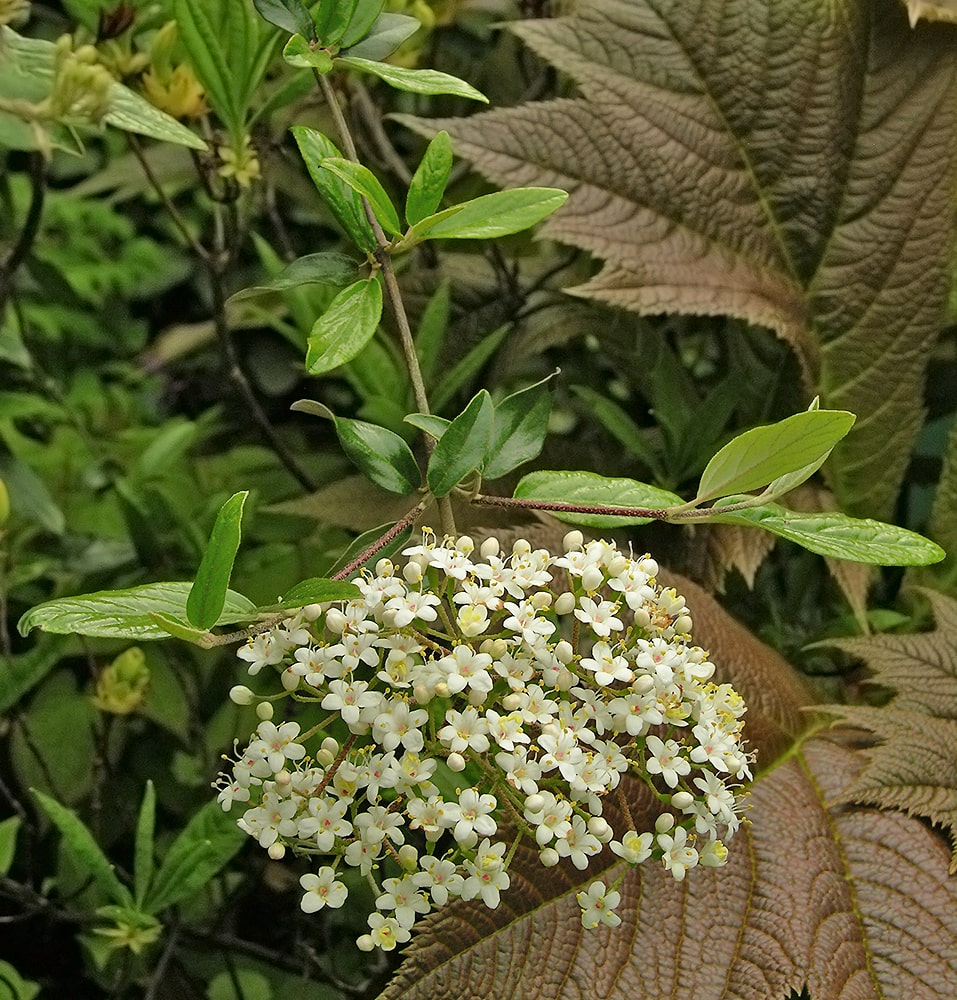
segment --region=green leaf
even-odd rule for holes
[[[16,851],[17,836],[21,825],[20,816],[14,815],[0,821],[0,877],[7,876],[12,866]]]
[[[23,978],[15,967],[7,961],[0,959],[0,982],[9,992],[0,994],[3,1000],[34,1000],[39,995],[40,987],[38,983]]]
[[[153,782],[147,779],[137,822],[134,844],[134,898],[137,907],[141,907],[146,897],[154,869],[154,842],[156,797]]]
[[[283,607],[290,608],[302,607],[310,604],[337,601],[348,601],[360,597],[361,593],[355,585],[344,581],[319,577],[305,580],[295,585],[283,595],[280,602]]]
[[[870,519],[859,519],[837,512],[808,513],[791,511],[774,502],[725,514],[720,514],[720,507],[715,508],[716,514],[709,521],[759,527],[794,542],[811,551],[826,557],[882,566],[928,565],[942,560],[945,554],[942,548],[923,536],[900,527]],[[745,496],[728,497],[722,504],[751,499]]]
[[[337,574],[351,563],[388,532],[393,527],[395,522],[389,522],[364,532],[354,539],[334,563],[325,571],[331,576]],[[370,555],[361,568],[372,568],[379,559],[391,557],[407,543],[412,533],[412,526],[408,525],[394,538]],[[358,568],[355,573],[360,573]]]
[[[423,24],[417,18],[402,14],[385,12],[379,15],[368,34],[358,42],[342,52],[343,55],[377,61],[385,59],[421,28]]]
[[[291,34],[299,34],[306,38],[311,38],[316,31],[310,13],[302,0],[253,0],[254,7],[263,19],[272,24]]]
[[[237,101],[237,90],[226,49],[216,23],[210,17],[212,10],[208,0],[173,0],[173,10],[180,36],[197,77],[202,84],[212,108],[231,134],[235,135],[241,131],[244,123],[244,113]],[[229,53],[235,59],[236,53]]]
[[[355,260],[344,254],[333,252],[321,252],[300,257],[287,265],[276,275],[263,284],[249,287],[236,292],[227,300],[227,304],[243,301],[269,294],[297,288],[302,285],[313,283],[327,284],[341,287],[354,282],[358,276],[358,266]]]
[[[900,0],[843,3],[749,0],[694,6],[680,0],[588,0],[564,18],[530,19],[509,25],[536,53],[578,82],[581,98],[544,101],[455,120],[402,119],[426,135],[447,127],[458,152],[495,184],[554,184],[572,191],[568,204],[548,225],[548,235],[601,257],[606,267],[574,293],[647,315],[733,316],[774,330],[791,344],[800,362],[807,394],[820,393],[824,407],[857,413],[858,423],[830,457],[829,474],[840,507],[856,515],[891,517],[923,418],[925,374],[941,329],[951,278],[957,157],[949,153],[957,127],[957,83],[951,26],[923,25],[911,31]],[[811,93],[830,95],[824,102],[808,101]]]
[[[340,46],[345,49],[356,45],[361,40],[371,34],[385,4],[385,0],[360,0],[354,7],[351,19],[345,32],[340,39]]]
[[[235,818],[224,812],[217,802],[211,801],[199,810],[173,842],[163,860],[144,905],[144,911],[154,914],[187,900],[201,890],[235,856],[247,837],[236,825]]]
[[[514,493],[515,498],[530,499],[587,506],[592,505],[662,509],[683,504],[679,496],[651,485],[624,478],[609,478],[592,473],[576,471],[538,471],[525,476],[518,484]],[[648,523],[652,518],[642,517],[551,511],[552,516],[566,522],[603,529]]]
[[[655,478],[660,479],[664,478],[660,461],[653,451],[645,442],[642,428],[616,403],[605,394],[594,390],[587,386],[575,385],[570,388],[588,407],[592,414],[614,437],[627,451],[646,465],[653,473]]]
[[[201,646],[206,646],[211,634],[208,630],[193,628],[186,621],[173,616],[154,611],[149,613],[150,620],[170,636]]]
[[[66,526],[66,520],[62,511],[51,496],[45,484],[27,464],[13,456],[0,453],[0,475],[8,490],[11,507],[16,517],[23,516],[54,534],[62,534]]]
[[[186,615],[188,623],[197,629],[208,629],[217,623],[222,613],[234,562],[241,540],[241,526],[244,506],[249,491],[243,491],[233,495],[222,506],[218,514],[186,603]]]
[[[437,441],[443,436],[446,430],[451,424],[450,420],[431,414],[414,413],[405,415],[404,422],[408,423],[429,435]]]
[[[421,485],[421,474],[410,448],[402,438],[386,428],[364,421],[337,417],[327,406],[311,400],[302,400],[292,405],[292,409],[301,412],[309,412],[333,421],[340,444],[348,458],[375,484],[391,492],[405,495],[414,492]]]
[[[497,479],[534,458],[541,452],[548,429],[548,420],[551,408],[551,398],[545,386],[547,378],[538,383],[510,395],[495,406],[493,429],[483,473],[485,478]]]
[[[330,72],[333,67],[333,59],[324,48],[315,48],[301,34],[294,34],[288,41],[283,49],[283,58],[291,66],[298,68],[312,68],[323,74]]]
[[[337,294],[324,314],[316,321],[309,336],[306,363],[307,370],[314,375],[321,374],[339,367],[357,356],[375,333],[382,313],[382,293],[380,283],[374,279],[360,280]]]
[[[466,408],[453,420],[437,443],[429,461],[427,479],[430,490],[437,497],[445,496],[468,474],[482,467],[486,456],[492,431],[494,416],[494,406],[488,392],[482,388],[472,399]]]
[[[407,222],[412,226],[432,215],[436,212],[442,200],[451,170],[453,159],[451,141],[446,131],[439,131],[430,142],[411,180],[407,196],[405,211]]]
[[[512,328],[508,324],[500,327],[488,334],[445,374],[430,393],[431,404],[437,410],[443,409],[456,393],[479,373],[501,344]]]
[[[291,130],[311,178],[323,199],[348,235],[362,251],[371,252],[376,248],[376,240],[364,210],[361,199],[356,192],[328,170],[320,170],[319,162],[328,157],[342,158],[340,151],[324,134],[304,126],[295,126]]]
[[[5,713],[48,674],[51,669],[69,652],[64,639],[59,637],[44,637],[27,652],[8,656],[0,660],[0,713]]]
[[[193,585],[188,582],[171,582],[145,585],[124,590],[101,591],[74,597],[55,599],[36,606],[23,615],[18,624],[21,635],[26,635],[37,626],[47,632],[142,640],[169,638],[169,633],[152,621],[151,614],[158,613],[181,619],[186,618],[186,599]],[[253,620],[257,607],[246,598],[234,591],[227,591],[225,603],[216,625],[221,625]]]
[[[411,227],[408,238],[409,242],[419,242],[424,239],[493,239],[520,232],[533,226],[561,207],[568,197],[566,192],[551,188],[519,188],[492,193],[463,203],[436,215],[427,217]]]
[[[751,429],[733,439],[712,458],[701,477],[696,500],[700,502],[734,493],[739,493],[764,487],[774,480],[823,461],[837,442],[847,434],[855,420],[854,415],[843,411],[815,410],[793,415],[777,423]]]
[[[480,92],[459,78],[433,70],[415,70],[367,59],[341,55],[336,61],[339,65],[378,77],[395,89],[419,94],[438,95],[446,94],[488,103],[488,99]]]
[[[119,905],[128,906],[133,903],[130,892],[118,879],[111,864],[94,839],[90,831],[74,812],[38,790],[32,788],[32,793],[47,816],[61,833],[65,848],[70,854],[78,868],[98,886],[102,892]]]
[[[328,170],[368,201],[378,221],[387,232],[393,235],[400,235],[402,230],[398,214],[391,200],[376,177],[368,168],[344,158],[329,157],[319,161],[319,168]]]
[[[315,16],[315,24],[318,37],[323,46],[334,46],[340,43],[356,12],[359,0],[321,0]]]
[[[449,322],[451,302],[450,289],[451,285],[449,279],[444,279],[437,287],[423,310],[414,335],[414,342],[423,378],[427,386],[431,385],[436,370],[441,359],[442,347]]]

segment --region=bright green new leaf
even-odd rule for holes
[[[495,406],[493,428],[483,474],[488,479],[499,478],[535,457],[541,452],[548,429],[548,420],[551,408],[551,398],[545,386],[546,379],[507,397]]]
[[[411,244],[425,239],[493,239],[520,232],[533,226],[560,208],[568,198],[567,192],[552,188],[518,188],[485,195],[421,220],[411,228],[408,239]]]
[[[385,0],[360,0],[355,6],[348,26],[339,43],[342,49],[354,46],[370,34],[385,5]]]
[[[445,496],[468,474],[482,467],[485,461],[494,419],[494,406],[488,392],[482,388],[472,399],[464,410],[453,420],[437,443],[430,459],[427,471],[427,482],[432,493],[438,497]]]
[[[112,85],[110,91],[110,108],[104,118],[107,123],[122,130],[202,151],[207,149],[206,143],[188,128],[169,115],[155,107],[140,95],[117,82]]]
[[[317,577],[302,581],[294,586],[283,595],[280,602],[283,607],[290,608],[302,607],[309,604],[322,603],[332,601],[349,601],[362,595],[355,585],[345,581],[328,579],[323,577]]]
[[[384,12],[379,15],[368,34],[354,45],[343,51],[343,55],[377,61],[385,59],[421,28],[423,24],[417,18],[402,14]]]
[[[224,867],[239,850],[247,837],[236,825],[235,817],[223,812],[218,802],[211,801],[201,808],[192,818],[167,851],[144,905],[144,910],[152,915],[189,898],[199,891]]]
[[[0,821],[0,877],[7,875],[12,865],[16,851],[17,836],[21,825],[21,821],[19,816],[14,815]]]
[[[923,536],[900,527],[870,519],[857,519],[838,512],[796,513],[773,502],[724,514],[717,513],[710,521],[759,527],[792,541],[813,552],[828,557],[881,566],[929,565],[941,561],[946,554],[942,548]],[[747,495],[727,498],[728,503],[750,499]]]
[[[341,152],[324,134],[304,126],[295,126],[291,130],[310,176],[323,199],[348,235],[362,251],[370,252],[376,248],[376,240],[359,196],[354,190],[329,171],[319,169],[319,162],[328,157],[341,157]]]
[[[8,996],[3,996],[3,1000],[35,1000],[40,991],[40,985],[34,981],[23,978],[15,967],[7,961],[0,959],[0,980],[9,991]]]
[[[186,599],[193,585],[188,582],[169,582],[144,585],[124,590],[102,591],[74,597],[51,600],[32,608],[21,617],[18,626],[21,635],[26,635],[37,626],[47,632],[142,640],[169,638],[170,633],[156,624],[151,615],[156,612],[179,620],[186,618]],[[257,607],[245,597],[233,591],[227,591],[225,603],[216,625],[221,625],[254,620]]]
[[[310,374],[318,375],[339,367],[358,355],[375,333],[382,313],[382,289],[377,279],[358,281],[340,292],[333,300],[326,311],[315,323],[308,339],[306,366]]]
[[[311,68],[322,74],[328,73],[333,68],[333,61],[328,52],[321,48],[313,48],[309,41],[300,34],[294,34],[283,48],[283,58],[290,65],[296,68]]]
[[[32,788],[32,793],[43,811],[62,834],[64,846],[79,869],[84,873],[100,888],[102,892],[119,905],[128,906],[133,902],[130,892],[120,881],[116,875],[113,867],[94,839],[90,831],[74,812],[38,790]]]
[[[156,803],[155,789],[152,780],[147,780],[138,816],[134,844],[134,897],[137,907],[141,907],[146,897],[154,869],[154,842]]]
[[[837,442],[847,434],[855,420],[854,415],[845,411],[813,410],[793,415],[777,423],[751,429],[738,436],[722,448],[710,461],[702,474],[696,501],[701,502],[734,493],[740,493],[765,487],[774,480],[823,462]]]
[[[367,59],[348,56],[341,56],[336,60],[339,65],[376,76],[396,89],[413,93],[433,95],[451,95],[488,103],[488,99],[480,92],[470,85],[454,76],[433,70],[415,70]]]
[[[316,31],[321,44],[325,46],[339,45],[357,10],[359,0],[321,0],[314,16]]]
[[[344,254],[330,251],[306,255],[291,262],[276,275],[263,284],[249,287],[236,292],[227,300],[227,304],[243,301],[272,293],[293,289],[305,284],[315,283],[326,284],[342,287],[354,282],[358,277],[358,266],[355,260]]]
[[[404,421],[433,437],[438,442],[452,422],[450,420],[431,414],[414,413],[405,415]]]
[[[233,136],[242,131],[244,115],[237,100],[237,90],[230,64],[230,57],[236,59],[236,53],[228,53],[214,21],[208,0],[173,0],[173,11],[179,30],[179,34],[196,75],[202,84],[211,107]]]
[[[389,233],[396,236],[401,234],[401,224],[396,210],[391,200],[376,177],[368,168],[344,158],[336,157],[329,157],[319,161],[319,168],[329,171],[367,200],[380,224]]]
[[[306,38],[311,38],[316,31],[310,14],[303,0],[253,0],[253,4],[257,11],[263,19],[272,24],[291,34],[297,33]]]
[[[218,514],[186,603],[186,615],[189,625],[199,629],[208,629],[217,623],[223,610],[234,561],[241,539],[241,525],[244,506],[249,491],[243,491],[233,495],[222,506]]]
[[[453,160],[451,141],[446,131],[439,131],[429,144],[411,180],[407,196],[405,213],[407,222],[412,226],[435,213],[440,205],[449,177]]]
[[[538,471],[525,476],[518,484],[513,495],[517,498],[589,506],[633,507],[660,509],[681,505],[683,501],[679,496],[651,485],[629,479],[604,477],[593,473],[574,471]],[[611,515],[551,510],[551,514],[562,521],[603,529],[647,523],[653,518],[628,515]]]

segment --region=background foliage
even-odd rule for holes
[[[629,934],[607,930],[580,946],[573,870],[548,879],[517,861],[517,899],[494,913],[463,905],[430,921],[397,971],[352,947],[365,913],[298,911],[296,862],[268,862],[208,799],[221,756],[255,721],[225,696],[238,675],[232,653],[167,642],[15,632],[20,615],[50,598],[194,577],[218,511],[229,496],[248,490],[232,587],[264,606],[305,578],[328,575],[358,535],[399,518],[410,504],[356,474],[340,443],[343,420],[372,421],[416,445],[412,391],[389,319],[371,325],[366,350],[336,368],[303,362],[317,321],[349,278],[281,273],[288,262],[322,251],[351,252],[342,217],[319,198],[296,146],[336,129],[310,75],[280,58],[288,35],[260,19],[252,2],[181,0],[115,6],[73,0],[33,6],[17,37],[47,42],[75,29],[127,90],[106,89],[114,128],[51,124],[52,156],[0,106],[0,304],[0,475],[11,512],[0,528],[0,800],[9,818],[0,821],[0,996],[272,998],[514,996],[692,996],[957,996],[957,901],[946,871],[957,815],[957,617],[954,613],[957,476],[952,275],[957,100],[953,25],[908,21],[894,1],[689,3],[610,0],[574,5],[390,2],[422,24],[389,61],[453,72],[489,96],[493,110],[476,113],[468,100],[396,92],[374,77],[348,73],[334,78],[366,162],[399,205],[425,146],[415,134],[449,130],[454,150],[496,184],[564,187],[571,198],[541,231],[491,243],[436,241],[405,255],[400,275],[434,411],[451,420],[483,386],[495,402],[547,376],[553,408],[543,454],[521,470],[575,470],[639,478],[688,498],[712,454],[737,432],[805,410],[812,396],[859,415],[855,428],[794,506],[881,517],[930,534],[952,554],[933,569],[878,572],[814,555],[741,525],[623,529],[615,533],[679,573],[704,642],[748,700],[760,767],[746,843],[731,867],[675,885],[653,873],[626,881]],[[459,527],[555,542],[565,529],[552,519],[454,501]],[[29,96],[16,44],[4,28],[0,97]],[[448,197],[458,202],[492,190],[457,158]],[[142,137],[124,130],[124,100],[167,111]],[[333,423],[289,406],[303,397],[337,414]],[[91,846],[57,803],[72,808],[92,835]],[[133,895],[154,922],[129,923]],[[509,470],[494,491],[509,496],[520,474]],[[52,67],[53,47],[26,50]]]

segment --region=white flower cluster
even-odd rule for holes
[[[354,581],[362,596],[352,601],[310,606],[252,640],[238,652],[253,676],[269,665],[281,676],[284,697],[317,704],[330,715],[304,734],[297,722],[272,723],[272,705],[263,701],[257,735],[218,784],[220,804],[246,806],[238,825],[278,859],[287,849],[330,857],[331,864],[301,878],[304,911],[343,905],[348,889],[335,875],[343,863],[374,880],[377,910],[358,946],[390,949],[406,941],[418,917],[458,896],[495,908],[510,883],[508,866],[523,836],[535,843],[542,865],[553,866],[566,857],[581,871],[607,846],[630,866],[654,858],[679,881],[695,865],[721,866],[728,859],[725,843],[736,831],[751,758],[742,745],[744,703],[732,687],[711,682],[714,666],[690,638],[692,620],[681,596],[656,584],[657,563],[647,555],[634,559],[606,541],[585,542],[580,532],[569,532],[559,557],[519,539],[507,555],[493,538],[476,550],[469,537],[439,541],[426,530],[423,543],[406,549],[402,569],[386,558]],[[620,780],[628,773],[646,782],[662,806],[653,830],[613,829],[602,812],[611,799],[623,825],[634,826]],[[578,896],[583,926],[616,925],[619,893],[597,881]],[[236,687],[233,700],[250,704],[255,697],[248,687]],[[378,880],[386,860],[396,875]],[[513,841],[495,840],[505,829]]]

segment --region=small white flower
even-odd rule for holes
[[[307,913],[313,913],[327,906],[331,908],[338,908],[343,905],[348,895],[347,887],[342,882],[335,880],[335,870],[325,865],[315,874],[309,873],[301,876],[299,882],[305,893],[300,902],[301,909]]]
[[[675,740],[664,741],[653,735],[649,735],[646,741],[646,749],[650,752],[646,762],[646,768],[650,774],[660,774],[667,785],[671,788],[677,787],[679,776],[688,774],[692,767],[688,760],[680,756],[680,747]]]
[[[630,864],[640,864],[652,854],[653,836],[649,831],[639,835],[635,830],[629,830],[623,836],[621,842],[612,840],[610,847],[614,853]]]
[[[683,880],[688,869],[698,864],[699,857],[697,851],[687,844],[687,831],[682,827],[676,827],[673,836],[665,833],[657,834],[657,843],[662,852],[662,861],[665,869],[669,871],[677,882]]]
[[[591,884],[587,891],[577,893],[576,898],[582,910],[581,919],[582,925],[587,928],[594,928],[600,924],[615,927],[621,924],[621,918],[613,912],[620,902],[620,893],[616,891],[607,891],[604,882],[596,881]]]

